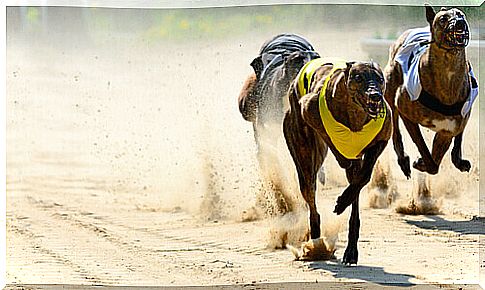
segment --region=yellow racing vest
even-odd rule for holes
[[[310,88],[311,82],[313,75],[317,69],[325,64],[332,64],[333,68],[325,79],[324,83],[319,95],[319,109],[321,118],[325,129],[335,148],[347,159],[358,159],[365,148],[366,148],[382,129],[386,117],[387,111],[385,108],[383,114],[379,114],[376,119],[371,119],[368,123],[364,125],[362,130],[357,132],[352,132],[349,128],[335,120],[328,108],[326,101],[325,95],[328,83],[334,72],[339,69],[346,69],[347,65],[345,61],[340,59],[318,58],[306,63],[300,72],[297,85],[300,96],[307,94]]]

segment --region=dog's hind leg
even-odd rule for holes
[[[312,239],[319,238],[321,234],[320,223],[320,216],[317,210],[315,197],[316,185],[316,178],[317,172],[323,162],[323,158],[322,149],[324,145],[317,137],[313,129],[305,124],[298,109],[298,112],[287,111],[284,119],[283,126],[284,134],[288,148],[295,164],[297,171],[301,194],[308,205],[310,212],[310,231]]]
[[[437,174],[438,170],[438,166],[435,162],[428,148],[420,130],[419,125],[411,121],[405,117],[401,116],[404,124],[413,141],[416,145],[421,155],[421,158],[418,158],[413,164],[414,168],[420,171],[426,172],[430,174]]]
[[[462,159],[462,151],[461,146],[462,144],[463,132],[462,132],[454,138],[454,143],[453,148],[451,154],[452,163],[454,164],[456,168],[463,172],[467,172],[471,169],[471,165],[469,161],[467,160]]]

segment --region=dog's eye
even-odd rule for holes
[[[443,25],[446,24],[446,23],[448,19],[446,16],[441,16],[439,19],[439,23]]]
[[[362,76],[359,74],[355,74],[357,75],[353,75],[355,76],[353,77],[355,81],[360,83],[362,80]]]

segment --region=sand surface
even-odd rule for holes
[[[394,208],[407,202],[417,186],[418,174],[414,170],[412,180],[406,180],[398,168],[392,146],[388,146],[381,159],[381,164],[390,176],[389,183],[396,197],[390,206],[376,209],[373,191],[364,188],[361,197],[362,203],[358,266],[346,267],[340,264],[346,244],[348,211],[338,217],[331,213],[336,199],[346,186],[345,175],[332,158],[327,159],[327,185],[319,186],[318,203],[324,227],[338,233],[336,260],[323,262],[297,262],[289,250],[275,250],[282,232],[298,235],[307,227],[305,211],[283,217],[251,219],[246,217],[265,191],[257,164],[251,125],[242,119],[237,109],[236,99],[245,77],[251,70],[249,64],[268,35],[226,37],[215,42],[149,44],[116,40],[90,45],[61,45],[11,40],[7,46],[7,232],[6,282],[10,284],[155,285],[211,285],[277,282],[350,282],[391,283],[479,283],[479,241],[485,233],[485,223],[479,218],[478,195],[479,162],[478,139],[478,102],[475,106],[464,140],[464,156],[472,162],[471,173],[461,173],[452,167],[447,153],[439,176],[430,179],[430,187],[442,215],[410,216],[397,214]],[[306,33],[319,51],[352,59],[366,59],[367,55],[358,47],[350,46],[339,31]],[[286,176],[285,188],[295,188],[294,168],[283,145],[276,149]],[[406,148],[413,161],[419,155],[405,133]],[[329,36],[335,39],[342,38],[338,48],[325,41]],[[359,38],[361,31],[349,31],[355,39]]]

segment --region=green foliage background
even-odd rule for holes
[[[121,34],[134,33],[144,40],[153,42],[160,41],[192,41],[196,39],[219,39],[233,35],[249,34],[255,31],[264,32],[299,29],[320,30],[330,27],[338,27],[350,29],[364,25],[371,27],[374,31],[374,37],[394,39],[406,27],[411,27],[415,25],[426,25],[423,6],[363,5],[271,5],[263,6],[213,8],[177,9],[123,9],[99,8],[31,7],[23,10],[15,9],[7,10],[8,15],[27,25],[24,29],[38,32],[42,30],[46,23],[43,15],[48,15],[49,29],[49,33],[71,29],[73,26],[56,25],[56,21],[62,23],[59,19],[68,20],[71,25],[79,26],[77,31],[85,31],[84,35],[88,36],[94,40],[105,38],[106,34],[115,33]],[[458,7],[465,12],[472,27],[478,28],[484,21],[481,16],[483,9],[483,5],[479,7]],[[468,3],[471,1],[463,0],[451,2]]]

